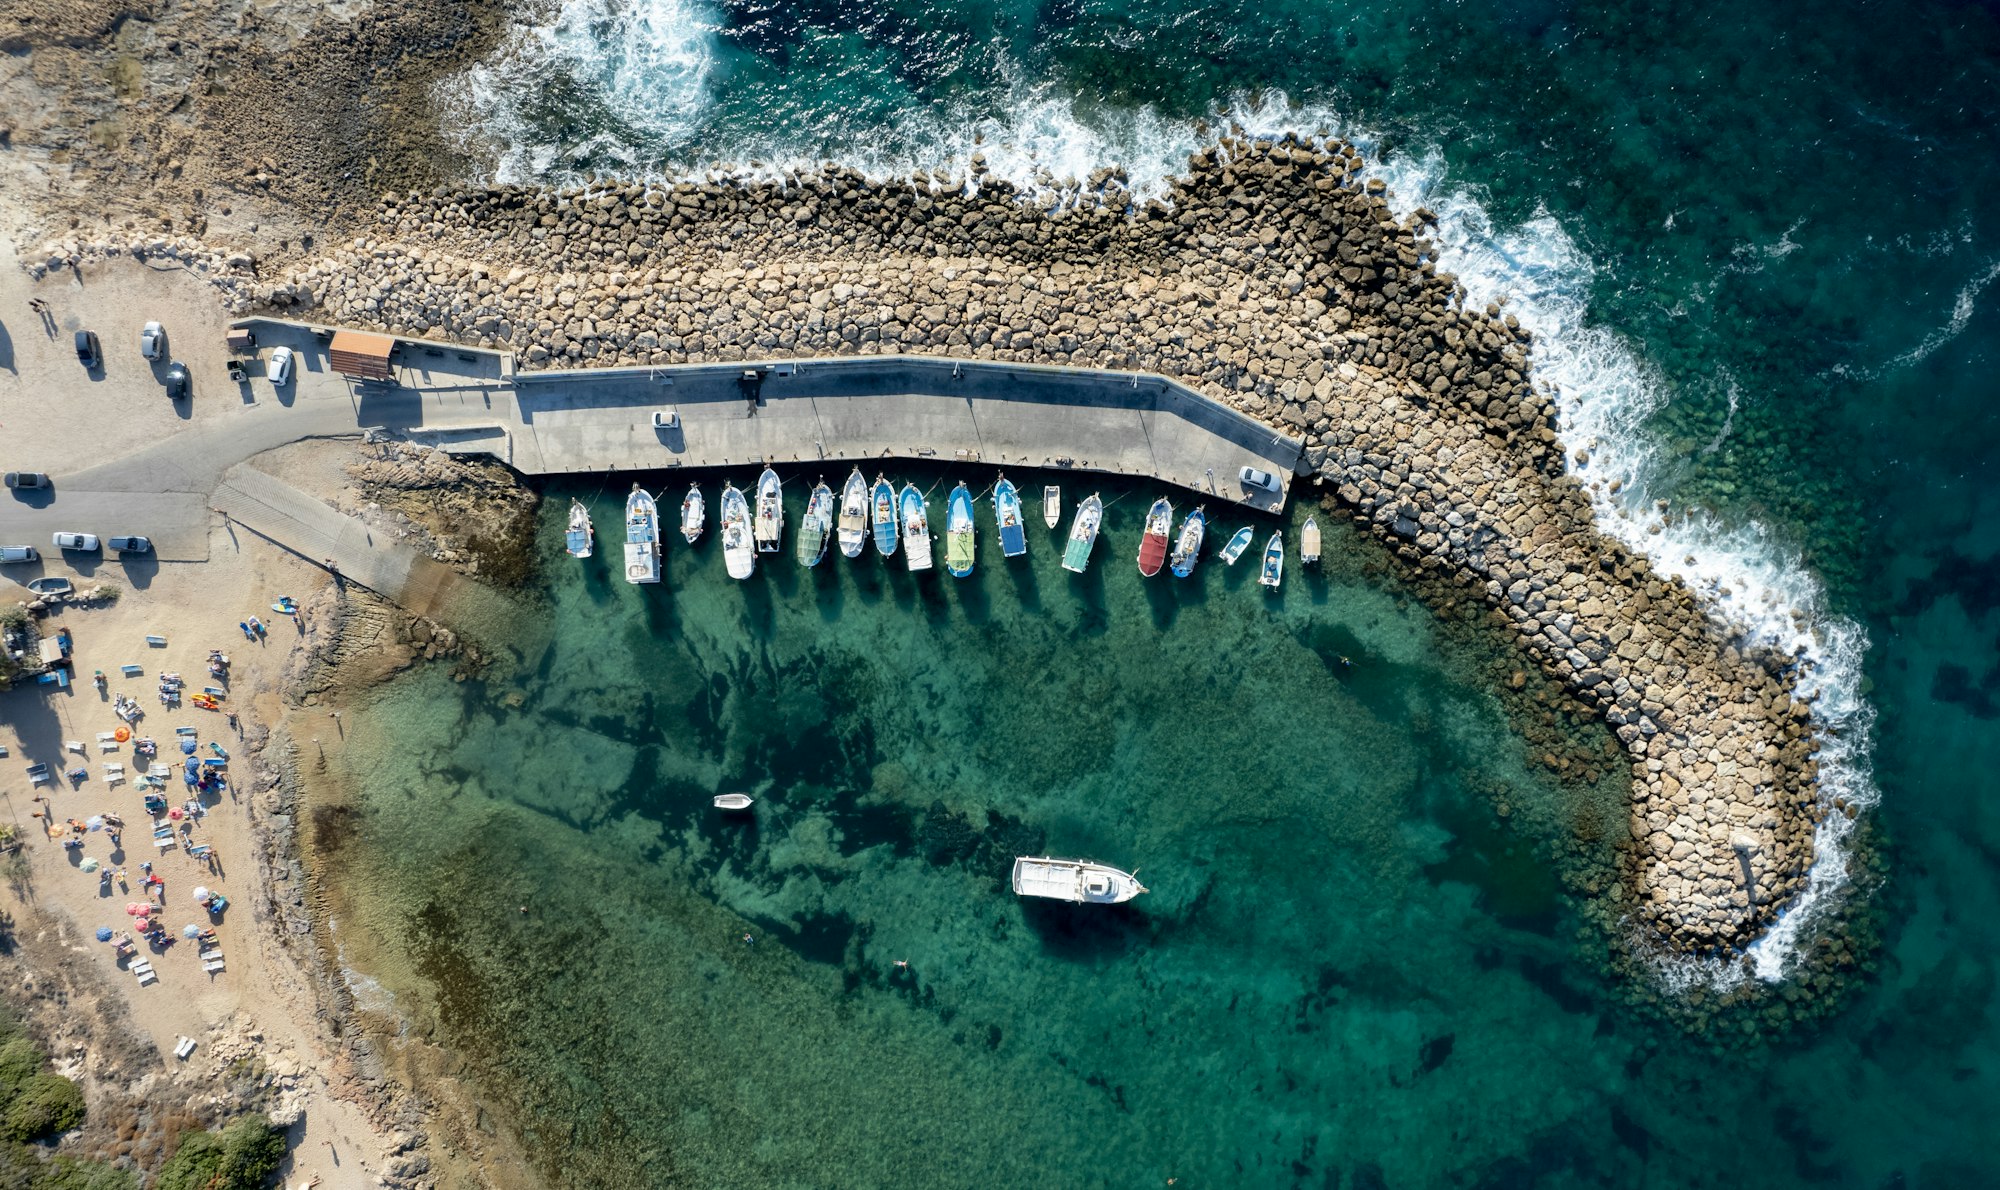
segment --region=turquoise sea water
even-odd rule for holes
[[[510,694],[421,670],[387,692],[358,842],[342,856],[408,879],[371,922],[448,994],[420,1008],[534,1108],[533,1135],[581,1185],[620,1177],[573,1156],[643,1153],[688,1184],[1014,1184],[1049,1173],[1104,1185],[1991,1185],[2000,1175],[1981,1133],[2000,1105],[1994,1001],[2000,819],[1985,796],[2000,710],[1991,376],[2000,359],[2000,23],[1988,4],[1679,6],[1225,4],[805,5],[574,0],[529,22],[498,61],[455,91],[512,178],[836,157],[892,168],[949,165],[975,150],[1023,181],[1122,164],[1142,187],[1232,119],[1258,130],[1339,130],[1368,144],[1402,203],[1440,212],[1447,268],[1525,315],[1589,477],[1624,481],[1606,516],[1769,639],[1808,646],[1837,722],[1842,777],[1884,839],[1883,948],[1838,1015],[1779,1041],[1713,1049],[1620,1006],[1575,930],[1593,902],[1547,878],[1537,849],[1583,836],[1615,790],[1550,785],[1484,691],[1492,676],[1340,548],[1322,594],[1293,586],[1275,613],[1213,572],[1196,591],[1140,586],[1114,528],[1093,578],[1072,584],[1040,550],[1031,582],[983,566],[975,587],[846,568],[802,578],[787,564],[739,589],[677,551],[666,588],[643,595],[553,567],[557,638]],[[1029,841],[1139,865],[1155,892],[1132,911],[1079,923],[1025,909],[1004,893],[1003,852]],[[766,799],[754,829],[729,829],[699,809],[713,790],[743,786]],[[1654,498],[1676,510],[1662,534],[1645,531]]]

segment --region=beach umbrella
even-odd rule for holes
[[[190,737],[183,737],[180,741],[180,747],[183,754],[192,754],[196,748],[196,744],[194,739]]]
[[[181,932],[183,938],[191,940],[196,938],[200,935],[201,927],[193,922],[184,926]]]
[[[100,861],[87,857],[80,862],[80,870],[86,873],[95,872],[101,867]]]
[[[178,807],[173,807],[168,811],[168,815],[172,820],[179,821],[184,815],[184,811]]]
[[[127,903],[126,912],[131,916],[136,916],[149,912],[149,906],[141,903]]]
[[[86,826],[89,831],[97,831],[102,829],[105,824],[103,817],[94,815],[87,820]]]
[[[212,894],[206,887],[198,886],[193,889],[192,896],[197,903],[205,904],[212,899]]]
[[[96,929],[95,934],[97,941],[104,942],[110,941],[113,936],[113,931],[108,927],[101,926]]]

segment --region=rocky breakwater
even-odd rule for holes
[[[1343,506],[1416,567],[1473,579],[1548,671],[1615,730],[1629,757],[1633,782],[1628,898],[1619,907],[1669,950],[1724,954],[1755,939],[1802,888],[1819,802],[1811,708],[1795,699],[1786,660],[1750,650],[1689,591],[1598,531],[1584,493],[1566,472],[1551,401],[1531,380],[1532,343],[1499,307],[1471,308],[1424,238],[1426,213],[1398,222],[1354,149],[1317,139],[1254,144],[1230,138],[1195,156],[1164,200],[1136,201],[1112,170],[1027,193],[971,164],[971,176],[874,181],[835,166],[766,178],[599,185],[567,191],[514,187],[443,189],[383,201],[374,229],[251,295],[275,312],[378,327],[394,333],[514,348],[530,365],[618,364],[905,352],[1157,371],[1307,439],[1307,462]]]

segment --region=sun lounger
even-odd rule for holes
[[[103,732],[97,733],[96,738],[100,743],[109,742],[116,742],[116,737],[115,732],[108,732]]]
[[[200,952],[198,957],[203,961],[223,961],[223,952],[218,949],[208,949]]]
[[[114,774],[123,774],[125,771],[125,766],[119,762],[104,762],[102,766],[107,775]]]
[[[139,975],[137,981],[141,987],[147,986],[157,981],[157,976],[149,967],[144,973]]]
[[[8,746],[4,745],[0,745],[0,758],[7,758],[10,754]]]
[[[161,852],[170,849],[175,849],[178,845],[178,841],[171,836],[162,838],[156,836],[155,840],[156,848]]]
[[[84,744],[80,741],[72,741],[65,741],[65,747],[67,751],[75,753],[79,755],[83,755],[85,751]]]
[[[184,1060],[190,1056],[196,1047],[197,1043],[194,1039],[184,1036],[179,1036],[173,1053],[177,1059]]]
[[[137,677],[142,675],[145,669],[142,665],[131,663],[127,663],[120,666],[121,673],[126,677]]]
[[[176,736],[198,736],[198,728],[191,726],[180,726],[175,728]]]
[[[212,845],[204,844],[190,845],[186,850],[189,857],[197,859],[205,859],[212,853]]]
[[[146,642],[150,647],[163,648],[167,645],[167,637],[160,635],[150,634],[146,636]]]
[[[219,959],[214,961],[203,963],[203,971],[211,974],[220,973],[225,970],[225,963]]]

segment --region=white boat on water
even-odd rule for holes
[[[624,549],[625,576],[631,584],[657,583],[660,579],[660,542],[657,509],[653,496],[635,483],[628,498],[626,513],[626,543]]]
[[[912,573],[932,568],[932,542],[928,530],[928,516],[926,503],[922,494],[913,483],[906,483],[901,495],[900,512],[904,551],[908,568]]]
[[[1016,857],[1012,873],[1012,889],[1018,896],[1032,896],[1077,903],[1115,904],[1130,900],[1148,891],[1132,874],[1110,866],[1086,861],[1039,857]]]
[[[565,542],[568,553],[575,558],[586,558],[592,556],[594,534],[587,507],[573,497]]]
[[[705,527],[705,502],[698,483],[691,483],[690,489],[684,498],[681,508],[680,528],[682,534],[688,543],[693,544],[702,534]]]
[[[1061,488],[1056,485],[1045,485],[1043,497],[1043,514],[1046,527],[1053,529],[1059,525],[1061,517]]]
[[[780,479],[768,465],[760,475],[756,488],[756,504],[754,526],[755,549],[760,553],[777,552],[781,545],[784,515]]]
[[[749,809],[755,801],[750,795],[739,792],[733,792],[718,795],[713,798],[713,805],[719,809],[731,811],[739,811]]]
[[[869,485],[857,466],[846,482],[841,498],[837,532],[841,553],[850,558],[858,557],[865,547],[868,537]]]
[[[1302,528],[1301,543],[1302,564],[1316,564],[1320,561],[1321,549],[1321,531],[1315,516],[1308,516]]]
[[[1074,573],[1084,573],[1088,566],[1090,554],[1101,525],[1103,506],[1099,495],[1094,494],[1078,504],[1062,563],[1063,568]]]
[[[748,579],[755,570],[756,559],[747,500],[741,491],[726,481],[721,498],[720,529],[727,572],[733,579]]]

